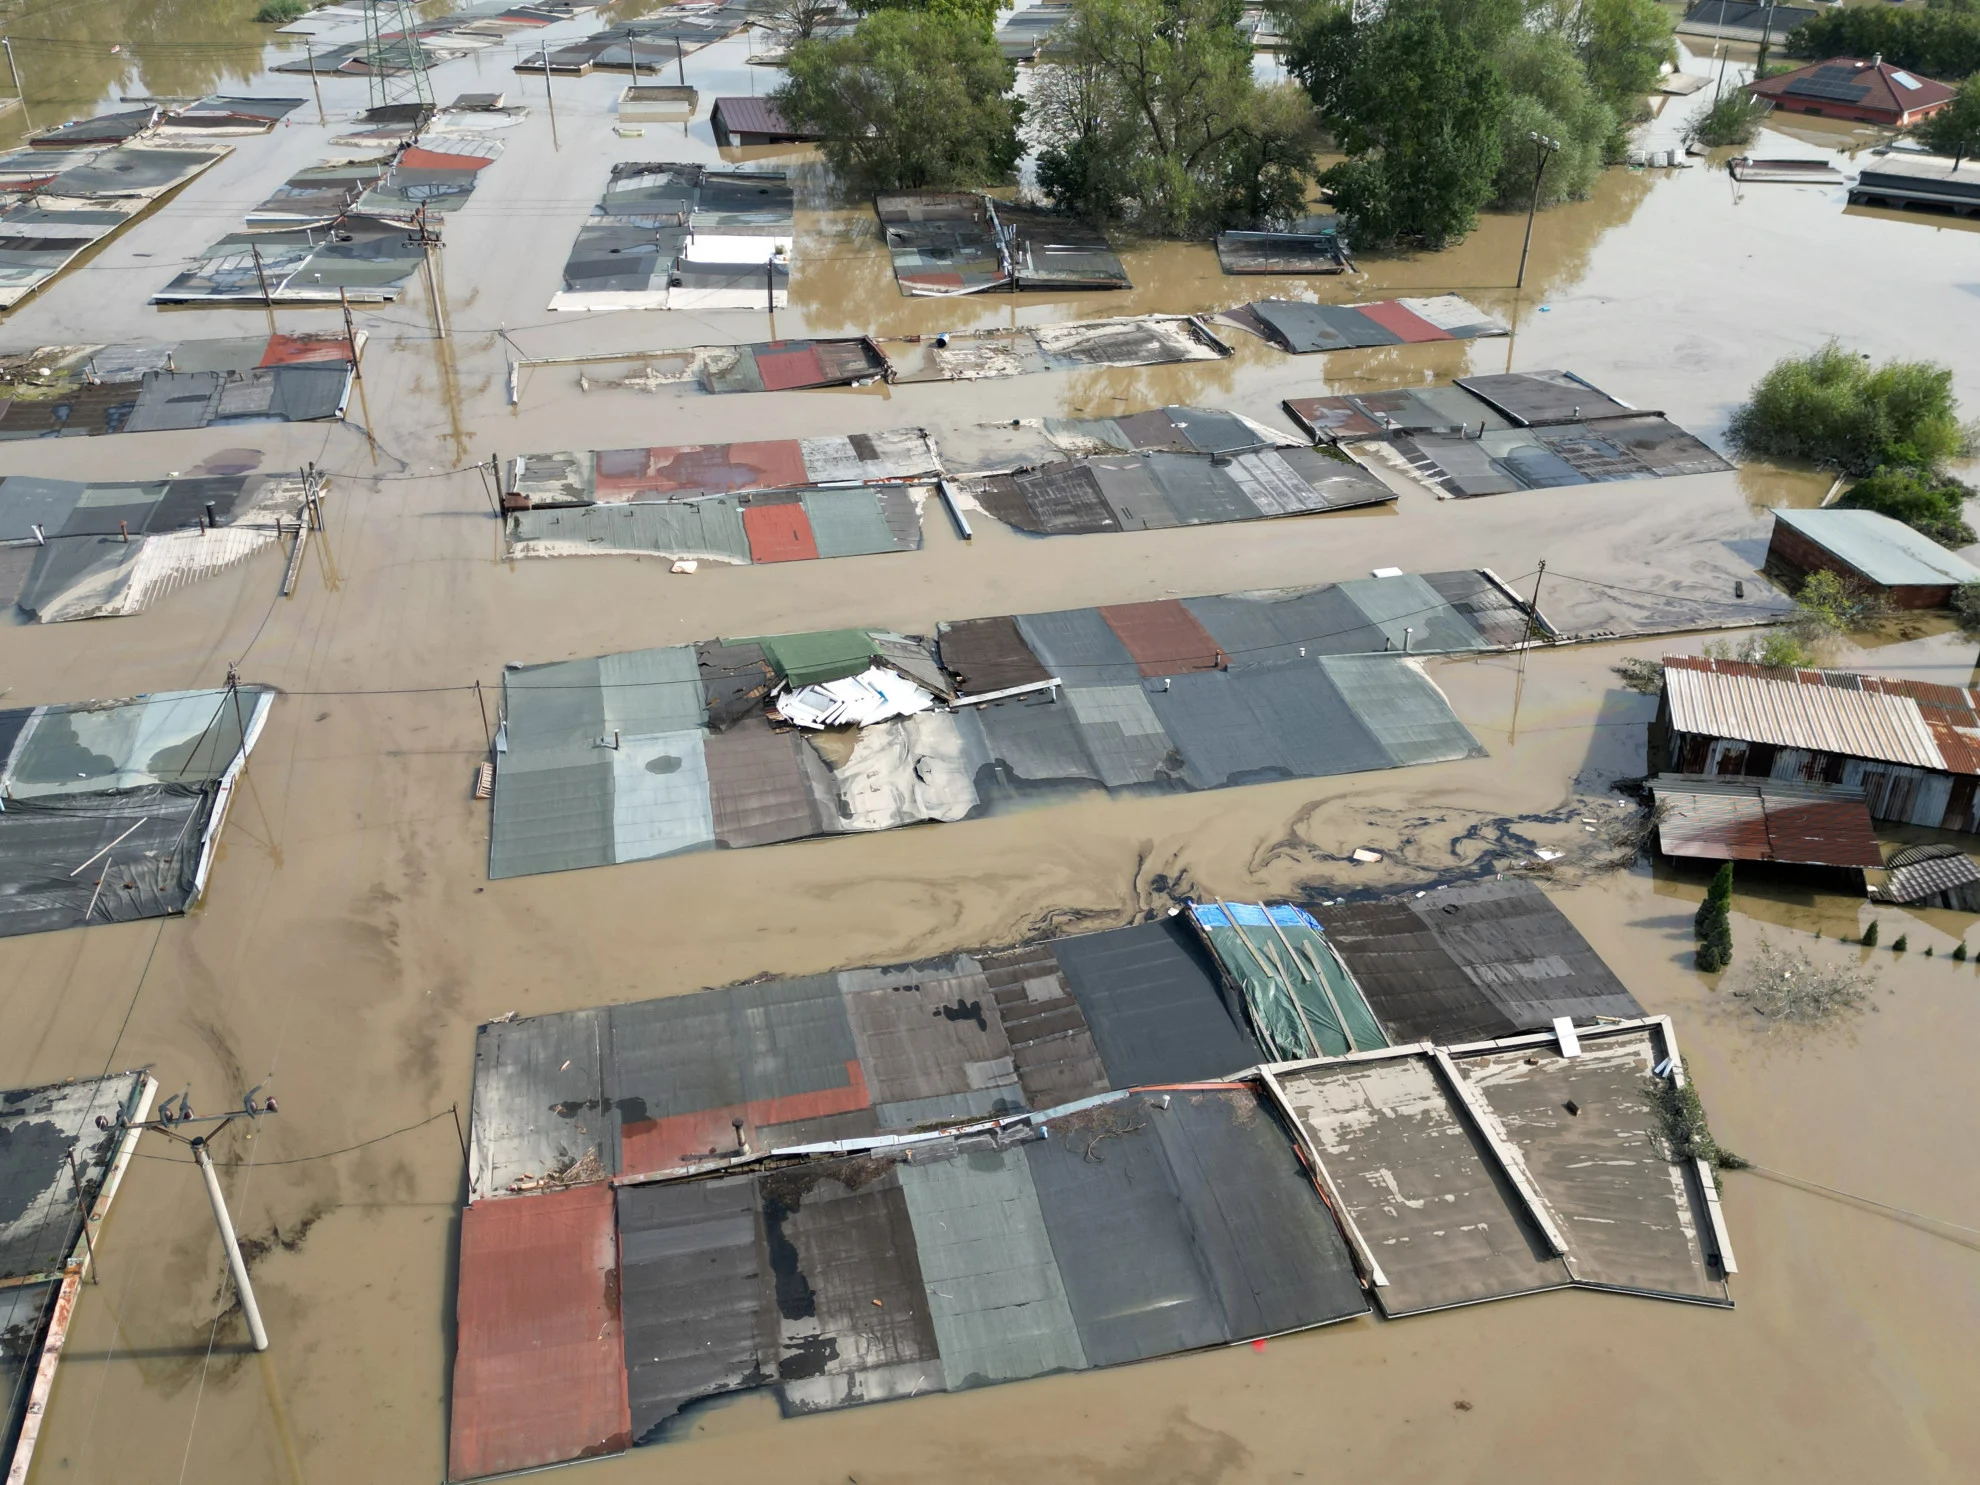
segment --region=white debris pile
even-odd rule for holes
[[[796,689],[778,696],[775,705],[778,715],[794,726],[815,730],[845,726],[864,726],[895,718],[905,718],[931,709],[936,701],[929,691],[890,668],[872,666],[859,675]]]

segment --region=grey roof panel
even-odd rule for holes
[[[1445,697],[1415,663],[1394,656],[1322,656],[1318,663],[1348,708],[1381,748],[1392,766],[1403,767],[1484,755],[1484,749],[1451,709]]]
[[[777,1317],[764,1246],[755,1182],[747,1176],[624,1187],[617,1192],[620,1304],[633,1439],[649,1443],[689,1402],[768,1385],[777,1356]]]
[[[742,564],[752,561],[737,499],[724,495],[679,501],[618,502],[574,508],[540,508],[511,513],[508,517],[512,541],[582,545],[587,551],[603,553],[624,552]]]
[[[899,549],[875,491],[863,488],[847,489],[807,490],[802,497],[802,504],[812,530],[820,558],[875,554]]]
[[[521,752],[513,748],[500,759],[491,823],[489,876],[496,879],[614,863],[613,771],[609,750],[583,744]]]
[[[1142,455],[1179,522],[1185,525],[1216,523],[1256,519],[1261,509],[1240,489],[1230,472],[1234,465],[1218,465],[1209,456],[1155,452]]]
[[[1078,684],[1062,687],[1063,704],[1078,723],[1079,739],[1091,760],[1093,770],[1108,789],[1158,784],[1172,785],[1181,777],[1182,761],[1150,703],[1144,684],[1139,679],[1115,685]]]
[[[1084,1368],[1087,1364],[1023,1150],[969,1152],[956,1159],[903,1165],[899,1175],[912,1220],[919,1262],[947,1384],[950,1390]]]
[[[1023,794],[1025,785],[1069,781],[1098,786],[1102,774],[1088,753],[1079,719],[1069,700],[1038,693],[972,708],[972,714],[980,728],[985,751],[996,766],[989,784],[1009,787],[1015,794]],[[986,789],[986,782],[979,779],[979,792]]]
[[[1087,1098],[1110,1087],[1085,1015],[1049,949],[1041,945],[1027,945],[982,956],[982,969],[1001,1013],[1020,1085],[1031,1109],[1046,1109]]]
[[[1626,416],[1637,411],[1566,371],[1553,370],[1460,377],[1455,385],[1487,402],[1497,411],[1523,426],[1576,423],[1592,419]]]
[[[1025,643],[1051,676],[1057,676],[1071,685],[1116,685],[1139,680],[1140,670],[1130,653],[1096,608],[1015,615],[1016,626]]]
[[[1414,653],[1472,651],[1486,647],[1475,627],[1423,578],[1413,573],[1390,577],[1354,579],[1340,585],[1342,591],[1382,633],[1389,649]]]
[[[7,801],[0,833],[0,937],[181,912],[191,900],[201,841],[215,801],[212,785],[156,785],[86,794],[59,794]]]
[[[758,1178],[767,1245],[776,1281],[780,1328],[777,1374],[786,1411],[802,1413],[943,1387],[944,1375],[907,1204],[896,1169],[857,1158],[767,1172]]]
[[[706,718],[697,653],[692,644],[608,655],[598,660],[598,684],[603,694],[603,725],[621,730],[625,735],[670,733],[700,728]]]
[[[135,1118],[145,1074],[125,1072],[104,1077],[0,1091],[0,1279],[61,1270],[78,1243],[83,1225],[71,1159],[85,1187],[101,1184],[114,1160],[122,1134],[115,1126],[119,1113]],[[106,1132],[95,1125],[100,1116],[113,1126]],[[14,1350],[15,1335],[9,1334],[7,1351]]]
[[[470,1200],[505,1192],[516,1181],[565,1169],[593,1150],[607,1172],[617,1168],[617,1120],[603,1110],[607,1015],[601,1008],[510,1021],[485,1023],[477,1029],[470,1125]]]
[[[651,859],[711,845],[714,840],[711,797],[700,729],[655,733],[615,733],[615,746],[600,750],[610,761],[612,784],[612,827],[613,859],[618,862]],[[700,691],[698,676],[690,689],[698,710]],[[678,696],[682,687],[669,687]]]
[[[1302,649],[1311,656],[1381,650],[1385,636],[1337,584],[1316,589],[1231,594],[1183,599],[1183,605],[1203,626],[1236,664],[1270,663],[1298,658]]]
[[[1005,1090],[1014,1102],[1021,1096],[997,1005],[980,972],[951,975],[933,974],[869,989],[842,983],[846,1013],[873,1103],[892,1104],[991,1089]]]
[[[1193,1081],[1224,1076],[1262,1061],[1256,1041],[1227,1004],[1221,975],[1200,942],[1176,919],[1164,918],[1143,924],[1055,941],[1049,947],[1083,1013],[1113,1087]]]
[[[760,712],[754,712],[725,730],[709,733],[704,742],[713,838],[718,845],[735,848],[799,839],[825,832],[829,776],[815,753],[793,732],[775,732]]]
[[[1393,759],[1372,732],[1371,725],[1344,696],[1319,657],[1176,676],[1148,698],[1167,733],[1182,753],[1190,786],[1205,790],[1282,779],[1382,769],[1393,766]]]

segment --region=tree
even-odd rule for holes
[[[1727,861],[1718,869],[1694,918],[1697,968],[1702,972],[1711,973],[1724,969],[1731,957],[1732,943],[1729,910],[1733,886],[1733,865]]]
[[[1491,54],[1511,29],[1501,6],[1449,0],[1392,0],[1378,18],[1356,24],[1346,6],[1324,5],[1296,25],[1287,65],[1304,86],[1348,159],[1321,176],[1344,214],[1351,237],[1362,247],[1401,242],[1437,249],[1469,232],[1492,194],[1503,157],[1502,130],[1511,95]]]
[[[1938,154],[1953,156],[1955,171],[1968,155],[1980,153],[1980,73],[1963,81],[1950,102],[1913,129],[1914,137]]]
[[[1741,454],[1809,459],[1854,475],[1866,475],[1885,466],[1936,470],[1945,460],[1964,457],[1971,449],[1971,431],[1959,423],[1951,369],[1928,362],[1895,361],[1876,367],[1832,341],[1807,356],[1784,358],[1765,374],[1730,420],[1727,436]]]
[[[1581,34],[1576,37],[1595,96],[1610,107],[1621,124],[1645,116],[1663,64],[1676,59],[1673,12],[1655,0],[1587,0],[1581,7]]]
[[[1531,200],[1540,150],[1530,137],[1534,132],[1560,142],[1540,177],[1540,205],[1588,197],[1603,168],[1607,149],[1618,128],[1614,112],[1597,98],[1579,58],[1562,33],[1519,30],[1506,39],[1497,58],[1500,72],[1512,94],[1500,124],[1501,158],[1492,196],[1493,205],[1524,210]]]
[[[1878,469],[1851,487],[1837,503],[1845,508],[1870,510],[1898,520],[1952,550],[1974,544],[1977,535],[1964,518],[1965,503],[1974,493],[1970,487],[1950,475],[1914,467],[1888,466]]]
[[[863,15],[892,10],[946,17],[967,22],[981,29],[986,35],[994,32],[995,20],[999,7],[997,0],[853,0],[854,7]]]
[[[1278,90],[1260,89],[1251,75],[1251,46],[1238,29],[1238,0],[1075,0],[1073,11],[1036,75],[1031,133],[1039,151],[1039,184],[1056,204],[1094,219],[1119,215],[1154,233],[1195,234],[1227,225],[1282,221],[1302,214],[1314,147],[1309,111]]]
[[[1867,59],[1880,54],[1890,64],[1943,80],[1957,80],[1980,71],[1980,6],[1944,6],[1920,10],[1877,7],[1841,7],[1811,19],[1792,30],[1787,45],[1796,56],[1812,59],[1847,57]]]
[[[751,0],[750,15],[753,23],[766,29],[787,49],[801,42],[811,40],[829,23],[837,20],[842,13],[839,0]]]
[[[773,96],[784,117],[798,127],[820,135],[823,152],[842,181],[860,191],[941,188],[999,182],[1008,178],[1022,152],[1017,133],[1023,105],[1010,94],[1016,74],[986,31],[956,17],[887,9],[868,17],[847,37],[801,42],[790,51],[787,83]]]

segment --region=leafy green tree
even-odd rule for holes
[[[944,17],[966,22],[981,29],[986,34],[993,34],[999,6],[996,0],[854,0],[853,8],[863,15],[892,10]]]
[[[1956,169],[1969,155],[1980,154],[1980,73],[1968,78],[1960,85],[1953,100],[1913,129],[1914,137],[1938,154],[1953,156]]]
[[[1790,34],[1787,45],[1795,55],[1810,59],[1849,57],[1866,59],[1881,54],[1886,62],[1941,80],[1953,81],[1980,72],[1980,7],[1962,5],[1913,10],[1882,6],[1838,7],[1803,23]]]
[[[1541,0],[1529,17],[1529,29],[1554,32],[1569,42],[1581,59],[1595,97],[1609,107],[1621,125],[1648,116],[1648,99],[1655,87],[1663,64],[1676,59],[1673,12],[1655,0]]]
[[[1782,360],[1766,373],[1730,421],[1727,435],[1741,454],[1809,459],[1849,474],[1864,475],[1886,466],[1935,469],[1948,459],[1964,457],[1971,450],[1971,432],[1959,422],[1951,369],[1928,362],[1894,361],[1876,367],[1832,341],[1811,354]]]
[[[1332,190],[1354,240],[1362,247],[1401,243],[1438,248],[1467,234],[1476,223],[1477,212],[1492,196],[1503,157],[1502,131],[1511,95],[1492,54],[1512,29],[1501,6],[1446,0],[1391,0],[1379,17],[1356,24],[1345,5],[1320,5],[1295,26],[1287,59],[1289,70],[1305,85],[1325,124],[1349,159],[1321,177]]]
[[[1540,149],[1529,136],[1536,132],[1560,143],[1540,177],[1540,205],[1588,197],[1604,166],[1606,153],[1617,128],[1616,115],[1598,99],[1581,62],[1562,33],[1519,30],[1502,43],[1497,65],[1512,95],[1500,123],[1501,159],[1491,203],[1504,208],[1524,209],[1532,199]]]
[[[1913,467],[1886,466],[1873,472],[1846,491],[1838,503],[1845,508],[1870,510],[1900,521],[1950,549],[1964,548],[1979,539],[1964,517],[1965,502],[1974,494],[1971,488],[1949,475]]]
[[[1001,54],[989,33],[965,18],[888,9],[867,17],[849,36],[801,42],[790,50],[787,82],[773,97],[787,121],[820,135],[823,152],[842,182],[862,191],[937,188],[995,183],[1009,178],[1022,151],[1017,132],[1023,106],[1011,93],[1016,69]]]
[[[1281,90],[1260,89],[1252,77],[1250,44],[1238,29],[1238,0],[1075,0],[1073,12],[1036,74],[1031,134],[1039,149],[1039,184],[1056,204],[1091,218],[1124,217],[1148,232],[1190,234],[1228,225],[1288,220],[1302,214],[1315,143],[1309,109],[1292,106]]]

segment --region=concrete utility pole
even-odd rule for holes
[[[1531,131],[1528,138],[1537,146],[1538,161],[1516,285],[1516,289],[1522,288],[1529,254],[1533,227],[1544,171],[1553,153],[1561,148],[1560,142]]]
[[[163,1101],[155,1118],[133,1123],[120,1114],[115,1120],[99,1115],[95,1122],[100,1130],[132,1128],[155,1131],[188,1144],[202,1175],[232,1277],[256,1352],[267,1351],[270,1342],[251,1285],[249,1274],[213,1163],[208,1152],[212,1138],[238,1117],[257,1121],[262,1115],[280,1112],[273,1096],[257,1101],[259,1086],[244,1095],[241,1107],[221,1116],[197,1116],[189,1105],[189,1091]],[[195,1122],[215,1125],[205,1135],[188,1135],[178,1132],[183,1125]]]
[[[205,1137],[194,1137],[189,1142],[203,1177],[212,1209],[222,1240],[232,1278],[237,1291],[255,1350],[260,1352],[269,1349],[269,1339],[252,1288],[248,1272],[213,1164],[207,1152],[207,1143]]]

